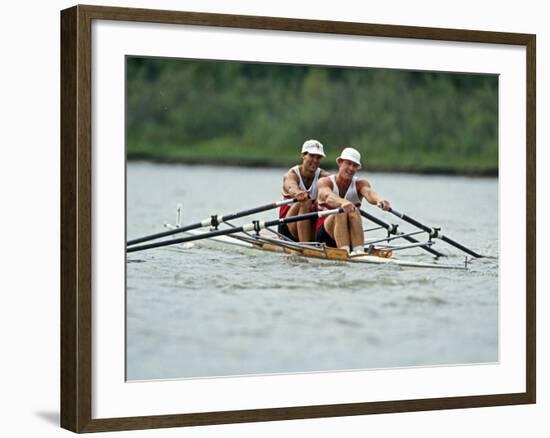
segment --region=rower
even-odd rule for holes
[[[317,183],[319,178],[328,176],[330,174],[319,167],[321,159],[325,157],[324,149],[322,143],[317,140],[312,139],[304,142],[301,151],[301,155],[302,163],[293,167],[288,170],[283,179],[283,196],[288,199],[295,199],[297,202],[291,205],[285,205],[280,208],[279,214],[279,218],[284,218],[308,213],[317,211],[317,206],[316,202],[317,194]],[[315,222],[307,220],[278,226],[278,232],[288,238],[294,241],[309,242],[313,241],[314,236]]]
[[[338,174],[321,178],[318,183],[318,203],[321,208],[344,208],[344,213],[316,220],[316,240],[325,244],[330,247],[344,248],[354,254],[364,252],[364,234],[359,210],[363,198],[372,204],[386,210],[390,209],[390,203],[374,191],[366,179],[357,178],[355,174],[361,167],[361,157],[359,152],[355,149],[349,147],[344,149],[337,159]]]

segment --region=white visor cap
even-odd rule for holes
[[[319,155],[323,157],[326,157],[322,143],[321,144],[318,140],[316,140],[312,139],[308,140],[303,143],[301,153],[306,153],[315,155]]]
[[[347,147],[342,150],[341,154],[336,160],[338,163],[338,160],[347,160],[353,162],[357,164],[361,167],[361,157],[360,153],[356,149]]]

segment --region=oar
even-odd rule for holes
[[[258,207],[243,211],[218,217],[218,215],[213,215],[209,218],[203,220],[203,221],[174,229],[149,235],[131,240],[127,242],[128,246],[176,234],[183,232],[208,226],[216,227],[223,222],[250,215],[260,212],[272,209],[295,202],[295,199],[285,199],[283,200],[263,205]]]
[[[301,215],[267,221],[254,221],[251,223],[238,227],[215,231],[192,236],[184,237],[176,239],[137,246],[133,246],[127,249],[127,253],[148,249],[156,248],[175,244],[182,243],[209,238],[220,236],[233,234],[241,232],[249,232],[253,231],[258,232],[262,229],[269,227],[321,217],[344,212],[343,208],[328,210],[308,213]]]
[[[407,215],[390,208],[388,211],[396,216],[409,223],[426,232],[433,238],[438,238],[453,246],[474,257],[481,258],[485,256],[483,256],[444,235],[440,233],[440,229],[436,228],[433,228],[423,224]]]
[[[387,230],[390,234],[403,237],[406,240],[412,243],[420,243],[418,240],[411,236],[403,235],[405,234],[397,231],[397,226],[389,224],[378,218],[361,209],[359,210],[360,214],[367,219],[381,226]],[[446,255],[432,248],[428,245],[421,245],[420,247],[426,251],[438,257],[442,257],[446,256]]]

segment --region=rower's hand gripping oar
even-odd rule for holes
[[[334,214],[341,213],[345,210],[342,208],[339,209],[327,210],[309,213],[301,215],[267,221],[254,221],[251,223],[238,227],[215,231],[198,235],[191,236],[137,246],[133,246],[127,249],[127,253],[171,245],[220,236],[233,234],[241,232],[249,232],[254,231],[258,233],[261,229],[306,220],[328,216]]]
[[[389,207],[388,211],[403,220],[407,222],[428,233],[431,238],[438,238],[453,246],[470,255],[476,258],[481,258],[485,256],[483,256],[444,235],[440,233],[440,228],[433,228],[423,224],[407,215],[399,212]]]
[[[174,229],[149,235],[131,240],[127,242],[128,246],[180,233],[208,226],[211,226],[217,228],[219,224],[228,221],[253,214],[272,209],[295,202],[295,199],[285,199],[283,200],[267,204],[251,209],[218,217],[218,215],[212,215],[211,217],[199,222]]]
[[[399,232],[396,225],[389,224],[361,209],[359,209],[360,214],[367,219],[386,229],[388,232],[390,234],[398,236],[403,233]],[[427,245],[422,245],[419,247],[430,253],[437,257],[442,257],[446,256],[446,255],[434,249]],[[420,243],[418,240],[411,236],[404,235],[401,237],[412,243]]]

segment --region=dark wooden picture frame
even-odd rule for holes
[[[536,245],[536,167],[535,144],[536,79],[535,75],[536,35],[524,34],[340,22],[264,17],[87,6],[76,6],[61,12],[61,426],[75,432],[89,432],[296,419],[459,408],[536,403]],[[519,393],[325,405],[118,418],[92,419],[92,164],[91,141],[92,93],[91,86],[92,64],[92,20],[107,20],[174,24],[351,35],[516,45],[526,47],[526,159],[527,163],[526,198],[526,391]]]

